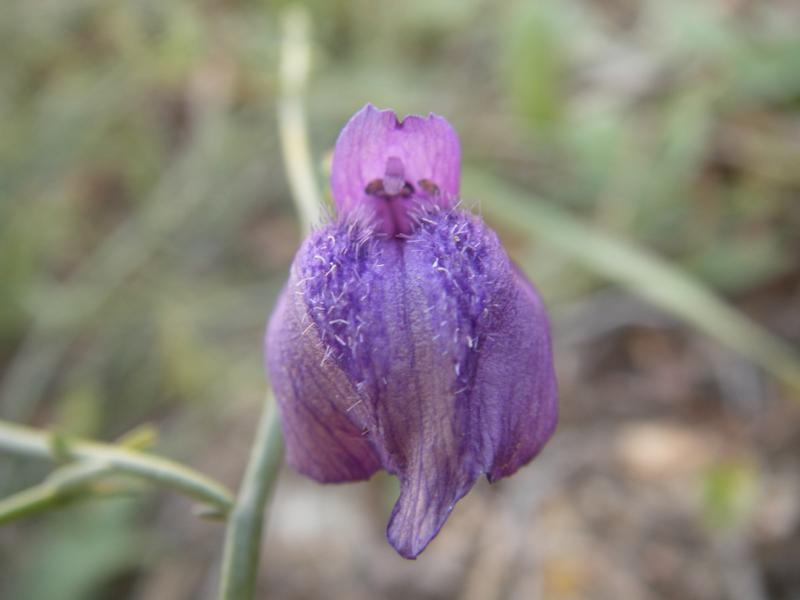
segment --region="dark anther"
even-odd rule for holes
[[[366,194],[382,198],[403,197],[411,197],[414,193],[414,187],[409,182],[405,182],[399,193],[395,194],[390,194],[385,191],[383,181],[382,179],[375,179],[368,183],[364,190]]]
[[[437,185],[431,181],[427,179],[423,179],[418,181],[419,186],[430,196],[434,196],[439,194],[439,189]]]
[[[382,179],[375,179],[367,184],[365,188],[365,193],[369,195],[381,196],[385,194]]]

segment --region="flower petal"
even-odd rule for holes
[[[504,317],[487,339],[482,358],[477,369],[472,394],[478,397],[485,408],[482,417],[485,446],[492,449],[491,467],[486,474],[490,482],[509,476],[536,456],[554,432],[558,421],[557,383],[553,365],[549,322],[541,299],[533,286],[515,265],[511,266],[517,293],[504,312]]]
[[[367,477],[379,464],[400,479],[401,492],[387,528],[387,538],[402,556],[415,558],[438,532],[456,503],[471,487],[482,472],[493,480],[511,473],[537,453],[556,425],[555,391],[547,321],[535,290],[515,271],[495,235],[478,218],[457,210],[432,209],[405,241],[373,235],[357,222],[343,220],[315,232],[297,253],[288,288],[273,318],[267,340],[269,365],[287,431],[287,450],[290,462],[301,471],[326,482]]]
[[[320,482],[341,482],[367,479],[381,467],[380,460],[359,425],[348,419],[348,408],[359,402],[359,395],[348,378],[330,358],[315,332],[309,330],[309,320],[302,304],[296,301],[291,282],[281,295],[270,321],[265,341],[268,370],[279,407],[285,439],[287,462],[298,471]]]
[[[549,325],[538,295],[509,261],[496,236],[478,218],[456,211],[442,211],[425,220],[422,228],[404,247],[405,286],[413,352],[417,357],[413,390],[422,389],[428,393],[400,394],[388,404],[400,413],[393,420],[403,422],[403,415],[419,414],[418,435],[407,432],[400,438],[408,444],[399,453],[409,458],[399,471],[401,494],[387,529],[389,540],[402,555],[412,558],[424,549],[443,524],[456,502],[471,488],[478,475],[485,472],[490,481],[508,475],[535,456],[553,432],[556,422],[556,391],[549,337]]]
[[[434,203],[442,207],[449,207],[457,203],[460,174],[460,149],[457,134],[444,118],[431,114],[427,117],[412,115],[399,122],[394,111],[378,109],[368,104],[351,119],[342,131],[336,143],[332,162],[331,181],[332,194],[340,216],[356,215],[365,217],[386,233],[394,233],[397,227],[405,233],[409,232],[407,212],[410,208],[421,203]],[[399,197],[393,202],[386,202],[385,195],[396,196],[407,182],[413,203]],[[381,197],[367,191],[377,182],[382,182],[385,196]]]

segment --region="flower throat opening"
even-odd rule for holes
[[[364,191],[367,195],[384,201],[388,205],[389,211],[381,211],[384,220],[390,219],[391,223],[385,222],[381,223],[385,231],[394,235],[411,233],[413,220],[408,211],[413,207],[419,205],[413,200],[423,198],[435,200],[439,193],[438,185],[428,179],[420,179],[417,183],[417,188],[405,178],[405,170],[402,160],[396,156],[387,157],[383,178],[374,179],[367,184]]]

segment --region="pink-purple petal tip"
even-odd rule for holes
[[[368,104],[351,118],[340,134],[334,150],[331,179],[331,189],[338,213],[343,216],[354,215],[364,219],[378,231],[389,235],[409,233],[413,227],[414,215],[423,207],[434,205],[444,208],[454,205],[458,200],[460,172],[460,148],[457,134],[445,119],[432,113],[427,117],[411,115],[400,121],[393,110],[380,110]]]

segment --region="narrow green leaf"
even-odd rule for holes
[[[604,277],[623,286],[723,343],[764,368],[793,388],[800,391],[800,357],[793,348],[723,301],[710,289],[675,266],[640,247],[587,226],[568,213],[533,195],[491,176],[473,171],[465,173],[464,186],[470,196],[487,199],[483,209],[494,222],[525,232]]]

